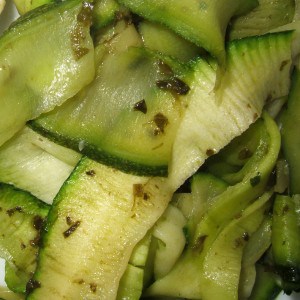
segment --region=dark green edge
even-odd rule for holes
[[[144,176],[157,176],[166,177],[168,174],[168,165],[148,165],[140,163],[135,162],[127,159],[122,158],[116,155],[112,155],[109,153],[98,148],[93,145],[88,143],[84,144],[84,147],[80,152],[78,146],[80,142],[80,139],[67,139],[58,133],[54,133],[42,127],[34,121],[28,122],[28,126],[35,131],[58,144],[64,146],[82,154],[100,163],[113,167],[122,171],[128,173],[135,175]]]
[[[128,173],[141,176],[155,176],[168,177],[168,165],[149,165],[135,162],[131,160],[122,158],[122,157],[116,155],[112,155],[108,152],[101,149],[89,143],[85,143],[83,150],[80,151],[78,147],[81,139],[72,139],[66,138],[62,135],[56,132],[52,132],[39,125],[34,119],[26,124],[35,131],[60,145],[70,148],[96,161]],[[145,48],[141,48],[144,54],[155,58],[156,59],[161,60],[171,67],[174,72],[174,76],[181,78],[185,81],[185,76],[193,72],[192,66],[183,64],[176,59]]]
[[[87,170],[89,165],[91,164],[92,160],[85,156],[83,156],[79,161],[69,176],[64,182],[56,196],[54,197],[53,202],[49,210],[44,232],[42,233],[42,248],[44,243],[43,242],[47,241],[48,233],[49,230],[55,221],[56,221],[58,213],[58,207],[60,203],[64,198],[67,193],[68,195],[68,187],[74,183],[81,175],[85,173],[84,171]]]
[[[17,206],[21,206],[25,213],[28,214],[34,214],[38,211],[43,217],[47,216],[49,209],[50,205],[42,201],[30,193],[24,190],[18,188],[10,184],[0,182],[0,194],[4,192],[12,192],[19,193],[24,196],[22,197],[18,197],[17,201],[16,202],[14,197],[11,197],[10,199],[12,206],[17,205]],[[1,194],[0,197],[0,206],[1,204]],[[23,198],[26,197],[26,200]]]
[[[226,53],[230,53],[232,51],[231,48],[238,48],[248,44],[250,48],[251,47],[257,47],[257,45],[260,41],[264,41],[275,36],[283,38],[283,37],[290,38],[291,38],[293,33],[294,33],[294,30],[289,30],[285,31],[277,32],[272,32],[261,35],[250,36],[243,38],[230,41],[226,43]]]
[[[88,157],[83,156],[79,161],[67,179],[66,179],[57,195],[55,196],[52,204],[50,207],[46,221],[45,225],[41,233],[40,247],[37,258],[37,267],[32,277],[32,280],[39,282],[39,262],[43,259],[45,246],[48,240],[51,235],[51,228],[57,219],[58,218],[60,202],[64,200],[65,196],[68,191],[69,185],[71,185],[71,189],[73,183],[81,176],[91,163]],[[30,292],[25,296],[30,296],[31,292]]]

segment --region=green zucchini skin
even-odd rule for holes
[[[268,267],[263,264],[258,263],[256,266],[256,280],[251,294],[249,298],[249,300],[275,300],[278,296],[279,294],[282,290],[279,285],[278,285],[276,276],[272,271],[268,271]]]
[[[94,50],[93,43],[90,33],[90,22],[87,21],[91,13],[91,7],[79,0],[73,0],[55,4],[45,5],[33,10],[16,20],[0,38],[0,103],[1,107],[0,116],[0,146],[24,126],[27,121],[35,118],[61,104],[69,98],[73,96],[94,78]]]
[[[197,60],[179,76],[180,72],[176,67],[175,77],[157,77],[157,59],[143,49],[130,48],[104,60],[93,83],[82,92],[59,108],[31,122],[30,126],[35,130],[61,144],[76,150],[97,161],[114,167],[129,173],[148,176],[166,176],[173,167],[177,170],[181,170],[180,165],[185,164],[184,160],[188,160],[187,149],[193,153],[197,152],[197,159],[191,159],[187,164],[202,162],[207,158],[210,150],[216,152],[244,130],[257,119],[268,96],[274,97],[287,94],[289,86],[289,70],[291,63],[290,50],[291,32],[276,34],[272,34],[256,38],[250,38],[228,44],[228,67],[217,94],[211,93],[216,83],[216,61]],[[165,83],[169,80],[179,84],[179,89],[183,86],[185,95],[174,96],[174,92],[163,91],[154,86],[156,82]],[[140,64],[134,64],[138,69],[127,68],[135,61],[144,63],[149,67],[147,75],[140,75]],[[148,107],[147,114],[133,108],[144,99]],[[157,136],[156,116],[160,116],[163,128]],[[124,78],[116,94],[114,88],[116,78]],[[119,74],[121,69],[113,70],[111,65],[123,66],[123,77]],[[179,184],[175,180],[179,175],[175,171],[173,177],[176,189]],[[127,84],[128,73],[136,80]],[[228,137],[218,134],[221,130],[228,132]],[[139,94],[140,89],[144,91],[145,83],[147,95]],[[107,94],[112,96],[110,104],[106,100]],[[263,77],[257,82],[257,71]],[[182,157],[175,158],[182,149]],[[195,141],[199,142],[195,149],[188,149],[195,146]],[[197,130],[190,130],[192,124]],[[266,73],[266,65],[271,66]],[[253,81],[258,85],[254,89]],[[284,61],[284,67],[279,68]],[[205,102],[198,100],[205,98]],[[182,173],[182,177],[189,177]]]
[[[18,189],[11,185],[0,183],[0,219],[1,217],[0,228],[1,233],[0,240],[0,256],[6,259],[6,271],[5,278],[7,286],[14,292],[25,293],[27,283],[35,269],[41,230],[44,222],[49,210],[49,206],[26,191]]]
[[[282,137],[282,146],[284,155],[288,163],[289,167],[289,194],[300,194],[300,187],[299,183],[300,177],[300,155],[299,151],[300,143],[300,139],[297,128],[298,129],[300,125],[300,100],[299,102],[300,94],[300,72],[298,66],[294,71],[292,77],[292,84],[287,104],[287,108],[283,112],[280,118],[280,120],[282,127],[281,131]]]
[[[273,212],[272,235],[272,250],[275,269],[281,278],[281,286],[284,291],[289,294],[293,291],[300,291],[300,238],[299,240],[300,232],[300,216],[298,210],[300,197],[292,197],[281,195],[277,195],[274,201]]]
[[[146,234],[165,209],[173,194],[165,183],[165,178],[154,178],[142,177],[124,173],[120,171],[97,163],[85,157],[83,157],[56,197],[48,215],[46,226],[42,238],[42,245],[40,249],[37,268],[31,282],[33,289],[29,292],[28,299],[66,299],[114,299],[118,291],[119,282],[128,264],[133,248]]]
[[[31,128],[59,143],[78,151],[92,159],[132,174],[160,176],[167,176],[168,163],[171,158],[172,144],[180,119],[181,112],[184,108],[182,102],[178,101],[172,93],[158,86],[172,80],[180,85],[186,86],[179,78],[172,79],[175,75],[172,71],[172,76],[164,74],[161,70],[160,59],[143,48],[130,47],[120,53],[113,52],[107,55],[97,70],[97,76],[91,85],[76,97],[67,102],[58,109],[43,116],[30,123]]]
[[[170,181],[174,181],[176,187],[182,185],[188,177],[194,174],[209,156],[218,152],[234,138],[242,134],[261,115],[267,99],[274,99],[288,94],[290,83],[290,73],[292,61],[291,50],[292,32],[284,32],[277,34],[268,34],[263,36],[247,38],[233,41],[227,45],[227,68],[218,84],[216,62],[211,60],[197,59],[192,66],[194,71],[189,73],[184,79],[190,88],[189,94],[185,96],[188,106],[183,116],[174,141],[172,159],[169,170]],[[181,168],[183,164],[187,168]]]
[[[260,141],[255,152],[250,159],[256,163],[250,164],[251,168],[240,182],[231,186],[211,200],[212,204],[199,219],[198,223],[194,221],[194,231],[190,230],[192,235],[189,239],[188,245],[186,249],[171,271],[164,277],[154,282],[146,292],[146,295],[154,296],[165,295],[172,297],[181,297],[191,299],[237,299],[238,295],[238,282],[237,278],[240,274],[242,254],[241,249],[223,245],[218,249],[213,246],[222,244],[220,236],[235,226],[243,228],[242,222],[240,225],[235,224],[247,210],[252,211],[256,205],[262,204],[260,212],[254,217],[255,221],[249,221],[252,229],[250,236],[258,229],[259,225],[265,218],[265,214],[271,203],[270,199],[272,192],[264,193],[271,173],[277,160],[280,149],[280,135],[279,130],[276,124],[268,115],[264,114],[264,119],[257,121],[261,127]],[[225,280],[213,283],[219,276],[213,276],[213,272],[219,267],[213,265],[216,257],[219,266],[223,266],[217,270],[224,272],[222,278],[232,278],[232,282]],[[229,266],[225,267],[228,256],[236,258],[235,267],[231,268]],[[224,253],[224,249],[228,249],[228,255]],[[235,275],[231,272],[234,268],[236,270]],[[226,275],[226,271],[227,267],[230,271]],[[218,259],[219,253],[222,253]],[[221,261],[223,256],[224,262]],[[183,278],[182,274],[186,274]]]
[[[60,2],[60,0],[34,0],[30,1],[26,0],[13,0],[14,3],[20,15],[23,15],[34,9],[35,9],[43,5],[46,5],[51,3]]]
[[[166,0],[154,1],[148,0],[144,1],[132,0],[119,0],[118,2],[129,8],[133,12],[153,22],[163,24],[176,32],[184,38],[194,43],[198,46],[205,48],[213,56],[217,58],[222,66],[225,62],[225,36],[226,28],[230,19],[233,15],[242,13],[249,10],[257,5],[257,0],[237,1],[222,1],[218,0],[210,2],[189,0],[183,2],[179,0]]]

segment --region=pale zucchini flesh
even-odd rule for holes
[[[49,206],[25,191],[18,189],[11,185],[0,183],[0,228],[1,232],[0,241],[0,256],[6,260],[6,270],[5,279],[9,288],[15,292],[21,293],[25,293],[27,283],[35,269],[36,265],[36,258],[38,250],[40,234],[44,222],[49,210]]]
[[[204,47],[208,52],[218,59],[219,62],[224,65],[225,61],[225,36],[226,28],[230,19],[233,15],[245,12],[257,5],[257,1],[248,0],[246,1],[222,1],[218,0],[208,1],[202,1],[190,0],[186,1],[174,0],[162,0],[154,2],[149,0],[145,1],[131,0],[120,0],[118,1],[135,13],[153,22],[161,23],[165,25],[200,47]]]
[[[293,20],[295,12],[295,0],[259,0],[259,5],[249,12],[241,16],[234,18],[230,23],[228,30],[228,35],[229,39],[238,39],[250,36],[261,35],[266,33],[275,28],[288,24]]]
[[[236,276],[239,276],[241,267],[242,253],[238,247],[235,250],[230,243],[226,246],[230,257],[234,260],[233,268],[237,268],[235,272],[233,269],[227,269],[226,265],[229,261],[226,255],[222,255],[225,244],[212,250],[223,238],[220,237],[232,226],[243,229],[243,225],[237,225],[247,211],[253,211],[251,207],[257,207],[263,206],[268,203],[273,191],[263,194],[270,175],[276,162],[280,148],[280,137],[278,128],[274,121],[269,117],[265,116],[265,124],[261,124],[264,128],[264,133],[260,138],[260,144],[256,150],[256,154],[251,159],[257,160],[256,156],[260,157],[260,161],[253,165],[252,170],[245,176],[241,182],[229,187],[223,192],[216,196],[212,204],[198,220],[191,220],[190,226],[194,228],[188,228],[190,235],[188,245],[172,270],[164,277],[154,282],[146,291],[146,295],[154,297],[162,295],[192,299],[237,299],[239,282]],[[264,220],[265,209],[263,208],[258,215],[253,215],[255,221],[250,221],[252,232],[249,236],[257,230],[255,226]],[[224,276],[218,278],[216,270],[220,267],[220,275],[223,271]],[[218,257],[224,261],[214,262],[214,258]],[[211,289],[203,288],[210,285]],[[240,247],[243,247],[243,240]]]
[[[33,131],[30,128],[26,127],[15,136],[0,147],[0,182],[9,183],[21,189],[28,191],[41,200],[50,204],[64,182],[68,177],[76,165],[80,158],[80,154],[69,149],[56,144],[48,140],[44,137]]]
[[[100,162],[134,174],[155,175],[166,175],[172,149],[172,145],[180,119],[181,112],[184,108],[181,102],[170,92],[158,87],[158,83],[168,82],[170,76],[163,73],[160,60],[142,48],[130,47],[121,53],[113,53],[108,55],[97,70],[97,77],[85,91],[66,103],[58,109],[34,121],[31,126],[36,130],[60,143],[80,152]],[[178,79],[178,83],[185,84]]]
[[[184,79],[190,87],[191,91],[187,96],[185,100],[188,104],[177,132],[174,142],[169,172],[169,180],[177,187],[182,185],[186,179],[196,172],[208,157],[216,153],[234,138],[243,132],[261,115],[263,107],[268,99],[273,99],[287,94],[290,86],[290,72],[292,61],[291,53],[292,33],[287,32],[238,40],[228,45],[228,58],[227,69],[217,90],[214,90],[217,76],[216,65],[201,58],[194,64],[194,72]],[[182,165],[186,166],[183,170]]]
[[[123,173],[112,168],[101,165],[84,157],[64,185],[55,199],[47,219],[46,230],[44,234],[38,260],[38,266],[33,278],[36,288],[29,294],[28,299],[40,299],[46,297],[50,299],[64,298],[91,299],[115,299],[118,288],[119,282],[127,266],[129,258],[133,248],[152,226],[165,209],[172,195],[163,178],[155,178],[141,177]]]
[[[89,33],[91,23],[80,21],[79,15],[87,17],[91,13],[89,7],[78,0],[72,0],[53,5],[45,6],[32,11],[19,19],[3,34],[0,40],[0,103],[1,107],[0,116],[0,146],[24,126],[26,122],[55,107],[74,95],[84,86],[92,80],[94,75],[94,60],[92,39]]]

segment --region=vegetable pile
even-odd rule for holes
[[[0,257],[5,259],[5,281],[8,287],[0,290],[0,299],[201,299],[206,300],[275,299],[281,291],[289,294],[300,291],[300,140],[297,130],[300,125],[299,3],[295,0],[184,0],[141,1],[137,0],[96,0],[92,2],[79,0],[13,0],[21,16],[0,36]]]

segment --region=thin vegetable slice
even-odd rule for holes
[[[179,0],[166,0],[154,1],[148,0],[144,1],[134,0],[119,0],[120,3],[127,7],[132,11],[151,21],[163,24],[172,29],[179,34],[197,45],[206,49],[211,54],[218,59],[223,66],[225,62],[225,36],[226,28],[231,17],[237,14],[246,12],[257,5],[257,0],[237,1],[224,1],[220,0],[204,1],[189,0],[184,2]]]
[[[293,20],[295,12],[295,0],[259,0],[259,5],[247,14],[240,16],[232,20],[228,29],[228,35],[229,39],[237,39],[245,37],[264,34],[277,27],[282,26],[289,23]]]
[[[180,119],[181,112],[184,108],[182,103],[177,100],[177,93],[187,94],[188,86],[173,74],[169,66],[143,48],[129,47],[123,51],[114,50],[106,56],[97,71],[97,76],[93,82],[84,92],[79,94],[58,109],[37,119],[31,124],[32,128],[58,142],[82,153],[100,162],[133,174],[165,176],[171,155],[172,145]]]
[[[228,58],[227,69],[216,92],[214,90],[216,79],[216,66],[213,62],[200,59],[194,64],[194,72],[189,74],[190,76],[184,79],[191,89],[186,98],[188,105],[181,122],[174,142],[169,172],[169,180],[177,187],[183,184],[185,180],[195,173],[208,157],[216,153],[234,138],[243,132],[260,116],[266,100],[288,94],[290,84],[291,54],[292,32],[283,32],[259,37],[252,37],[235,41],[228,45]]]
[[[55,299],[60,298],[75,299],[115,299],[118,289],[119,281],[127,266],[133,248],[145,235],[165,209],[172,195],[164,178],[155,178],[141,177],[123,173],[115,169],[101,165],[87,158],[83,158],[75,170],[64,185],[55,199],[47,219],[46,230],[43,237],[38,260],[38,266],[32,280],[34,288],[27,299]]]
[[[76,165],[80,158],[80,154],[72,150],[53,143],[29,128],[26,127],[15,136],[0,147],[0,182],[10,183],[17,187],[28,191],[41,200],[46,202],[51,203],[65,180],[66,180]]]
[[[298,68],[296,68],[293,73],[292,82],[292,86],[290,92],[286,110],[284,110],[280,119],[282,126],[282,143],[283,151],[289,167],[289,194],[300,194],[300,184],[299,186],[300,174],[299,172],[300,168],[300,156],[299,152],[300,140],[297,128],[300,124],[300,72]]]
[[[27,192],[14,188],[13,186],[0,183],[0,219],[1,217],[0,228],[2,233],[0,237],[0,256],[6,260],[6,270],[5,279],[7,284],[10,289],[21,294],[25,292],[27,283],[35,269],[36,265],[36,258],[38,251],[40,233],[44,222],[49,210],[49,206],[36,198]]]
[[[25,125],[26,121],[35,118],[41,114],[52,109],[77,93],[80,89],[91,81],[94,75],[94,51],[92,40],[89,33],[91,9],[90,5],[79,0],[72,0],[53,5],[44,6],[18,19],[0,39],[0,103],[1,107],[0,116],[0,146]]]
[[[285,292],[289,294],[293,291],[300,291],[300,238],[299,240],[300,232],[300,215],[298,210],[300,202],[300,197],[298,196],[291,197],[282,195],[277,195],[274,202],[273,212],[272,235],[272,251],[276,272],[281,276],[281,286]]]
[[[189,244],[185,251],[173,268],[167,275],[154,283],[146,293],[151,296],[164,295],[175,297],[181,297],[191,299],[200,299],[206,295],[207,299],[213,299],[209,295],[210,291],[205,292],[207,280],[214,278],[205,275],[209,270],[203,270],[206,256],[210,251],[211,247],[221,231],[234,219],[239,219],[243,211],[264,192],[270,175],[276,162],[280,148],[280,136],[278,128],[274,121],[265,114],[263,123],[261,124],[264,128],[256,153],[253,157],[257,162],[247,174],[241,182],[229,187],[222,193],[217,196],[213,199],[213,203],[198,222],[193,230],[189,230],[192,234],[189,239]],[[228,299],[233,299],[237,296],[238,290],[238,284],[235,284],[235,288],[229,289]],[[262,197],[266,199],[270,197],[270,194]],[[231,274],[229,269],[229,277],[237,275]],[[223,300],[221,292],[218,297]],[[260,161],[256,160],[260,156]],[[183,278],[182,274],[187,274]],[[222,285],[222,279],[219,284]]]

